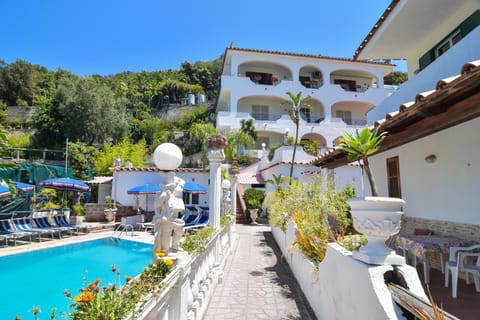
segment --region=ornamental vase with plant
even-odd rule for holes
[[[372,131],[368,128],[365,128],[360,131],[356,130],[354,134],[345,133],[338,148],[347,153],[347,159],[350,161],[359,161],[362,171],[362,177],[364,170],[368,177],[372,193],[372,197],[362,197],[350,199],[348,202],[353,221],[354,228],[359,232],[365,235],[368,241],[367,245],[363,246],[357,251],[352,252],[352,256],[358,260],[365,262],[369,264],[382,265],[390,264],[397,265],[406,263],[404,257],[399,256],[391,249],[385,245],[386,240],[391,236],[399,232],[403,210],[404,200],[398,198],[378,197],[378,191],[368,157],[376,153],[387,134],[386,132],[378,133],[378,129]]]

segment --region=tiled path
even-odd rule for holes
[[[269,226],[256,225],[240,225],[236,224],[238,238],[232,253],[228,258],[225,266],[223,282],[218,285],[208,307],[204,320],[253,319],[292,319],[303,320],[316,319],[291,271],[286,263],[281,259],[281,254],[271,233]]]

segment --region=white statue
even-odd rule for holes
[[[154,246],[154,253],[162,250],[167,253],[170,251],[177,252],[179,249],[179,243],[183,234],[184,220],[177,217],[179,213],[185,210],[185,208],[182,197],[184,181],[178,177],[174,177],[174,182],[162,186],[163,190],[155,204],[155,215],[153,220],[155,237]]]

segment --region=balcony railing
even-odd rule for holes
[[[127,320],[140,319],[146,320],[161,319],[168,320],[187,319],[196,320],[202,319],[206,311],[210,299],[217,284],[221,279],[223,272],[223,267],[227,257],[231,250],[234,239],[234,229],[235,219],[232,219],[226,226],[214,234],[202,253],[196,253],[182,261],[178,261],[176,268],[162,282],[165,288],[158,297],[151,296],[149,300],[144,306],[140,314],[133,317],[127,318]]]
[[[332,117],[331,120],[331,122],[343,122],[348,125],[353,126],[365,126],[367,125],[367,121],[366,119],[358,118],[346,118]]]

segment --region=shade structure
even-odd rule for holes
[[[207,188],[203,187],[203,186],[193,182],[186,182],[183,188],[183,191],[188,193],[205,194],[208,192]]]
[[[25,192],[32,191],[34,189],[34,185],[17,181],[15,181],[16,188],[19,189],[23,190]]]
[[[90,186],[83,182],[75,179],[69,178],[51,178],[53,179],[48,179],[41,182],[40,186],[47,188],[66,191],[89,192],[90,190]]]
[[[128,189],[127,192],[128,194],[137,195],[135,196],[141,195],[145,195],[146,197],[145,201],[146,207],[146,211],[148,211],[148,195],[162,192],[162,189],[157,185],[143,184],[145,185],[141,185]],[[138,196],[137,199],[137,207],[139,207],[138,202]]]
[[[127,193],[130,194],[138,194],[136,195],[145,194],[155,194],[161,192],[162,190],[158,185],[154,185],[146,184],[144,185],[140,185],[127,190]]]
[[[9,188],[3,185],[0,185],[0,198],[6,197],[11,195]]]

